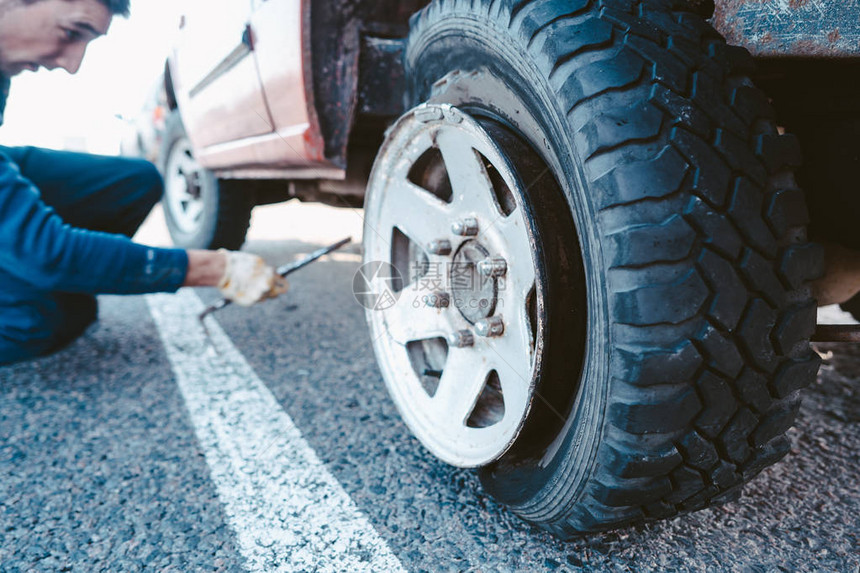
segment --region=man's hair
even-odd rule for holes
[[[113,15],[119,15],[124,17],[128,17],[130,13],[130,0],[97,0],[107,7]],[[23,4],[32,4],[41,0],[23,0]]]
[[[130,13],[130,0],[98,0],[103,4],[108,7],[112,14],[128,17]]]

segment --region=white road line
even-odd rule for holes
[[[211,317],[207,323],[213,341],[208,341],[197,319],[204,305],[193,291],[184,289],[175,295],[151,295],[146,298],[164,344],[229,522],[236,534],[248,571],[404,571],[402,565],[338,482],[319,459],[295,425],[217,323]]]

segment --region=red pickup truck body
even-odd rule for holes
[[[428,2],[421,0],[249,0],[240,3],[228,0],[193,1],[182,20],[180,37],[168,63],[168,89],[173,106],[178,107],[200,163],[224,178],[311,180],[345,179],[351,147],[371,147],[379,142],[380,118],[392,118],[403,112],[404,81],[400,58],[409,18]],[[765,58],[827,57],[848,58],[860,56],[860,27],[856,3],[833,0],[806,2],[718,0],[712,23],[732,42],[748,48],[754,56]]]

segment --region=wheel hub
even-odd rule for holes
[[[477,240],[472,240],[464,243],[453,258],[450,281],[455,305],[466,320],[473,324],[494,314],[497,304],[498,281],[495,277],[484,275],[479,270],[479,265],[490,258],[490,251]]]
[[[201,179],[203,168],[195,159],[191,145],[186,137],[176,142],[171,149],[168,156],[164,177],[165,183],[165,205],[169,209],[173,219],[181,231],[190,234],[194,233],[201,224],[204,211],[204,201],[201,190]]]
[[[200,176],[199,171],[183,171],[181,174],[184,179],[186,193],[193,199],[200,199],[201,195],[200,186]]]
[[[365,262],[382,261],[393,264],[405,278],[397,293],[397,303],[383,310],[367,310],[375,350],[386,385],[407,426],[434,455],[451,464],[463,467],[482,466],[502,456],[515,441],[531,407],[536,381],[538,320],[535,301],[543,292],[536,266],[536,231],[531,217],[524,180],[534,181],[534,174],[519,174],[515,163],[516,155],[505,150],[510,141],[493,137],[478,120],[452,106],[424,104],[404,115],[389,132],[370,177],[366,202]]]

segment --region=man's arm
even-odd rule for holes
[[[179,249],[162,249],[135,244],[124,236],[78,229],[65,224],[55,212],[41,200],[40,193],[30,181],[22,176],[17,165],[0,153],[0,267],[41,289],[92,294],[138,294],[152,292],[173,292],[184,284],[188,268],[188,253]]]
[[[227,263],[227,257],[223,252],[196,250],[187,250],[188,260],[188,269],[183,286],[218,286],[225,274]]]
[[[22,176],[16,164],[0,152],[0,267],[43,290],[93,294],[139,294],[155,292],[174,292],[181,286],[217,286],[225,296],[242,305],[248,305],[285,293],[289,285],[258,256],[240,252],[166,249],[138,245],[124,236],[78,229],[65,224],[55,212],[41,200],[39,192],[31,182]]]

